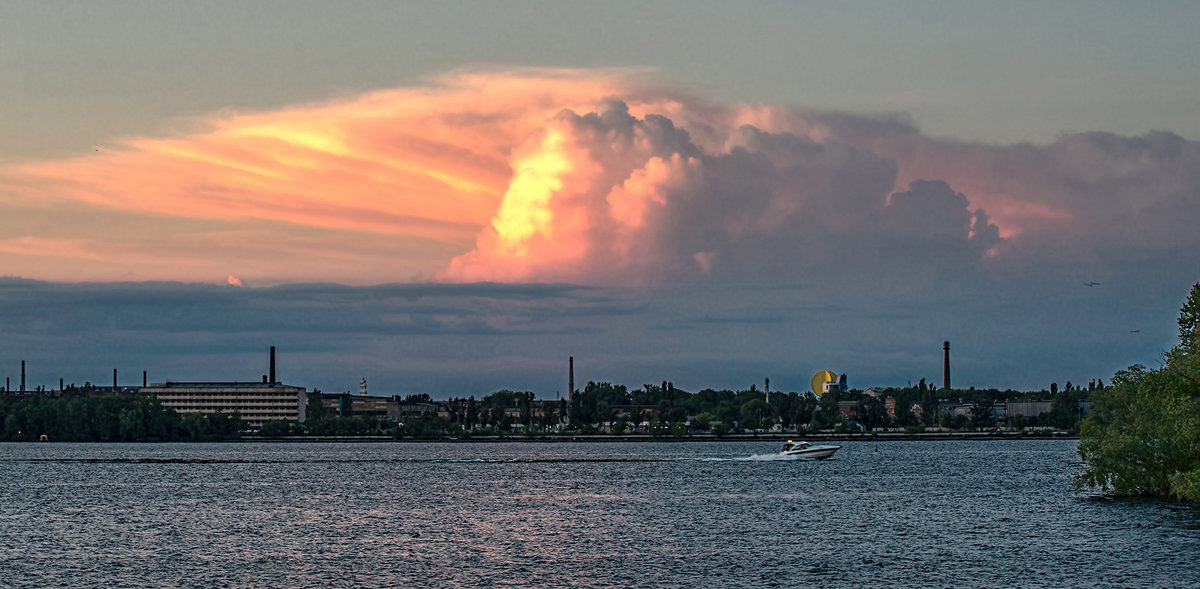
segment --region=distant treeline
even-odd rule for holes
[[[692,415],[698,427],[705,430],[711,425],[719,431],[767,429],[777,424],[787,429],[802,428],[822,431],[848,422],[837,406],[841,402],[855,402],[855,423],[845,426],[867,431],[883,427],[940,427],[960,429],[996,426],[992,405],[1006,401],[1052,400],[1052,410],[1038,416],[1019,416],[1008,423],[1010,427],[1048,426],[1066,430],[1076,429],[1081,416],[1079,401],[1088,398],[1098,386],[1094,380],[1087,389],[1069,383],[1060,391],[1055,383],[1049,391],[1024,392],[993,389],[936,389],[922,381],[915,387],[881,389],[872,394],[857,390],[831,391],[818,398],[811,394],[771,393],[769,403],[766,395],[755,386],[739,391],[705,389],[693,394],[675,388],[670,382],[629,390],[623,385],[589,382],[570,406],[571,422],[576,424],[615,423],[618,429],[650,419],[671,423],[681,422]],[[942,402],[970,403],[970,415],[940,411]],[[893,418],[887,412],[888,397],[894,398]]]
[[[870,431],[881,427],[971,429],[995,427],[993,405],[1007,401],[1053,399],[1052,410],[1037,416],[1019,416],[1009,419],[1008,427],[1046,426],[1068,431],[1077,429],[1080,415],[1078,402],[1094,394],[1100,387],[1078,388],[1068,383],[1062,390],[1027,392],[990,389],[937,389],[922,382],[914,387],[880,390],[873,396],[857,390],[828,392],[819,399],[810,394],[772,392],[769,400],[755,385],[740,391],[706,389],[693,394],[676,388],[670,382],[633,389],[605,382],[590,382],[571,401],[536,401],[533,393],[503,390],[481,397],[435,402],[426,394],[410,395],[404,402],[439,408],[405,417],[400,423],[353,413],[348,403],[333,412],[322,405],[320,393],[309,394],[306,422],[267,421],[256,435],[263,437],[314,436],[388,436],[398,439],[468,438],[474,435],[538,434],[555,432],[639,434],[675,437],[695,432],[722,434],[769,429],[777,425],[792,431]],[[88,388],[70,387],[58,398],[40,394],[0,397],[0,441],[35,441],[43,437],[55,441],[213,441],[242,437],[244,425],[237,413],[204,415],[165,409],[151,397],[101,395]],[[940,402],[970,403],[970,414],[938,410]],[[837,405],[848,401],[855,404],[856,417],[847,420]],[[893,398],[895,417],[888,417],[887,398]]]
[[[1167,497],[1200,502],[1200,329],[1200,282],[1193,287],[1178,319],[1180,343],[1165,355],[1163,368],[1151,371],[1138,364],[1116,374],[1111,386],[1095,397],[1093,410],[1083,422],[1079,452],[1087,467],[1075,480],[1079,487],[1095,487],[1117,495]]]
[[[0,399],[0,441],[36,441],[42,438],[55,441],[96,442],[131,442],[210,441],[236,438],[242,428],[241,418],[235,413],[204,415],[193,413],[181,414],[163,407],[152,398],[145,396],[96,396],[85,390],[70,387],[57,399],[37,393],[25,396],[5,396]]]

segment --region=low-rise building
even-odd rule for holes
[[[400,416],[399,409],[399,403],[392,397],[362,396],[348,396],[351,406],[351,410],[355,416],[367,416],[382,420],[399,421]]]
[[[1048,400],[1040,401],[1007,401],[1006,406],[1005,417],[1009,419],[1022,415],[1030,417],[1036,417],[1043,413],[1048,413],[1052,411],[1053,407],[1053,402]]]
[[[383,420],[395,422],[402,421],[405,405],[396,396],[386,397],[363,395],[352,395],[348,393],[321,393],[321,401],[326,416],[368,416]]]
[[[938,411],[943,414],[949,414],[955,416],[964,416],[971,417],[974,403],[967,403],[960,400],[946,400],[938,402]]]
[[[897,399],[894,397],[884,397],[884,405],[885,411],[888,417],[894,419],[897,415]]]
[[[859,401],[838,401],[837,406],[838,410],[845,419],[854,420],[858,418],[859,405]]]

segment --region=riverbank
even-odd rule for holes
[[[495,436],[472,436],[468,438],[407,438],[398,440],[388,436],[294,436],[267,438],[245,437],[241,441],[288,442],[490,442],[506,443],[529,442],[533,443],[574,442],[750,442],[782,442],[794,439],[802,439],[810,441],[877,441],[914,440],[936,441],[959,440],[1023,440],[1078,439],[1078,435],[1062,432],[1045,432],[991,431],[987,432],[876,432],[863,434],[835,433],[819,433],[807,434],[783,433],[728,434],[720,437],[713,434],[691,434],[681,437],[629,434],[623,435],[601,434],[542,434],[531,436],[517,435]]]

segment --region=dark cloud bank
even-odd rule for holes
[[[356,390],[359,377],[366,377],[372,394],[430,392],[436,396],[482,394],[502,388],[528,389],[550,399],[565,391],[566,356],[575,355],[578,381],[607,380],[634,386],[669,379],[686,389],[744,387],[770,377],[774,387],[801,391],[814,371],[827,368],[849,373],[853,386],[900,385],[923,378],[940,379],[940,341],[952,340],[956,385],[1034,388],[1104,377],[1132,362],[1153,363],[1174,336],[1173,319],[1186,287],[1174,293],[1104,285],[1090,289],[1072,281],[1001,288],[988,284],[947,292],[932,288],[906,292],[877,287],[844,290],[821,282],[764,286],[727,284],[639,290],[561,285],[387,285],[372,287],[305,285],[255,289],[162,283],[69,285],[8,279],[0,281],[0,377],[19,378],[19,360],[29,361],[30,385],[111,381],[112,368],[119,368],[123,384],[135,384],[147,369],[152,380],[257,380],[266,370],[266,347],[278,345],[280,375],[287,382],[330,391]]]

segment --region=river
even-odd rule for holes
[[[0,585],[14,587],[889,587],[1196,587],[1200,580],[1200,507],[1161,501],[1116,500],[1072,491],[1071,476],[1082,468],[1074,440],[848,442],[831,460],[817,461],[776,460],[777,443],[454,443],[0,444]]]

